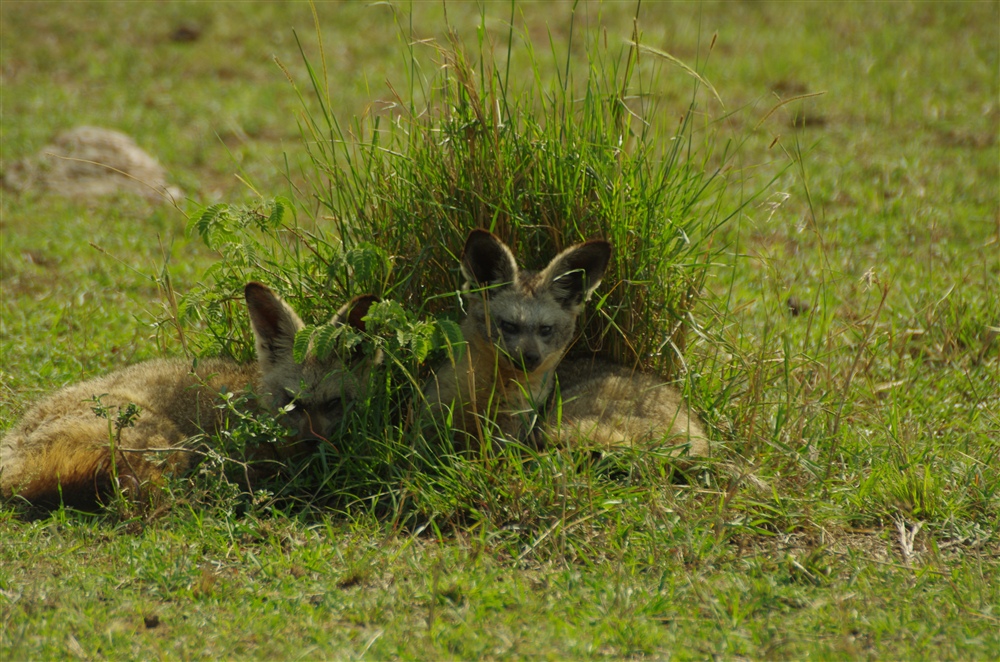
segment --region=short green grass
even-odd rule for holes
[[[560,458],[490,474],[489,468],[409,477],[422,517],[400,522],[377,509],[325,510],[276,501],[252,507],[222,499],[213,506],[178,488],[170,507],[139,521],[63,512],[30,521],[12,506],[0,510],[0,649],[5,659],[73,657],[437,658],[518,657],[990,658],[1000,649],[998,513],[1000,509],[1000,253],[998,11],[996,3],[645,3],[640,11],[641,40],[698,68],[722,99],[704,98],[695,140],[717,130],[741,144],[727,171],[729,209],[774,182],[715,235],[712,267],[688,337],[686,389],[719,440],[725,468],[664,487],[655,459],[573,468]],[[298,131],[299,101],[272,56],[302,85],[307,79],[292,30],[297,30],[310,62],[319,62],[310,5],[299,3],[64,3],[40,13],[31,3],[1,5],[4,164],[40,149],[55,131],[90,122],[125,130],[159,158],[198,203],[257,201],[236,173],[263,195],[295,197],[314,177]],[[6,429],[35,398],[63,384],[181,348],[170,325],[165,293],[193,289],[217,256],[186,233],[183,213],[130,198],[88,202],[2,192],[0,421]],[[482,16],[472,3],[370,5],[317,5],[336,116],[392,115],[387,80],[404,90],[411,9],[413,35],[446,44],[444,13],[463,41],[474,45]],[[543,62],[550,50],[564,57],[575,10],[573,66],[583,61],[581,34],[607,40],[615,53],[633,33],[634,5],[525,3],[515,8]],[[690,101],[692,78],[666,64],[660,107],[680,118]],[[486,5],[489,36],[504,44],[510,5]],[[194,43],[169,38],[182,25],[201,30]],[[802,315],[790,315],[789,296],[810,306]],[[514,60],[515,74],[528,75],[527,62]]]

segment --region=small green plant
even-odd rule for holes
[[[120,450],[122,433],[125,429],[134,427],[141,414],[141,408],[137,404],[130,402],[123,406],[106,405],[101,401],[107,394],[93,396],[91,409],[97,417],[107,420],[111,482],[111,502],[108,507],[117,512],[122,520],[134,515],[137,507],[141,509],[143,505],[142,488],[138,483],[128,465],[129,461],[126,453]]]

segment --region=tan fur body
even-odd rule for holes
[[[120,437],[120,451],[115,458],[118,476],[129,476],[140,484],[158,482],[162,472],[180,473],[189,469],[196,456],[181,450],[201,433],[213,434],[226,422],[219,406],[221,392],[259,391],[260,372],[256,365],[241,366],[233,362],[221,360],[201,361],[193,372],[190,360],[157,360],[134,365],[114,373],[62,389],[29,409],[20,423],[0,440],[0,494],[8,498],[13,492],[33,502],[85,503],[110,487],[111,467],[110,440],[114,438],[107,419],[96,416],[91,399],[98,395],[113,420],[118,409],[134,402],[141,410],[134,427],[123,428]],[[148,453],[127,452],[146,449],[179,449],[172,452]]]
[[[160,482],[163,473],[181,474],[193,465],[199,456],[189,451],[201,436],[215,434],[227,425],[225,408],[219,408],[225,394],[255,394],[244,407],[250,414],[264,409],[281,414],[284,424],[293,430],[292,438],[262,445],[256,454],[282,460],[311,446],[307,441],[327,438],[336,432],[345,401],[356,398],[369,366],[345,365],[334,355],[320,361],[310,351],[302,364],[292,359],[294,336],[304,325],[291,308],[261,284],[250,283],[245,292],[256,342],[258,362],[245,365],[222,359],[201,360],[195,364],[185,359],[147,361],[58,391],[30,408],[19,423],[0,439],[0,497],[17,495],[33,503],[90,505],[114,488],[113,481],[134,493]],[[109,408],[112,421],[130,402],[141,408],[133,427],[124,427],[118,435],[107,419],[98,417],[92,409],[94,396],[101,396],[101,404]],[[374,298],[366,297],[348,304],[332,322],[358,325]],[[111,452],[113,439],[118,452]]]
[[[558,369],[560,402],[550,412],[546,426],[548,436],[559,444],[585,444],[605,449],[636,446],[648,448],[658,445],[687,445],[686,453],[691,456],[705,456],[709,454],[709,442],[697,417],[684,402],[679,392],[660,378],[599,359],[576,359],[563,362]],[[685,453],[684,449],[678,449],[677,454]]]

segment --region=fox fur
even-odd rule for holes
[[[257,455],[282,460],[307,450],[308,440],[325,439],[336,431],[346,401],[356,398],[366,379],[366,365],[346,365],[333,354],[321,361],[310,351],[302,364],[293,360],[294,334],[305,326],[295,312],[263,284],[249,282],[244,291],[255,339],[257,363],[243,365],[225,359],[207,359],[195,363],[182,359],[151,360],[57,391],[28,410],[20,422],[0,439],[0,497],[17,495],[32,503],[90,506],[98,502],[117,485],[135,497],[149,486],[159,484],[165,474],[181,474],[191,468],[198,457],[190,448],[201,435],[211,435],[228,426],[226,408],[219,406],[226,394],[249,394],[250,408],[278,413],[293,432],[290,439],[262,445]],[[140,407],[134,426],[122,428],[116,441],[107,421],[92,411],[94,396],[113,412],[132,403]],[[363,329],[362,319],[376,298],[367,295],[354,300],[333,317],[333,323],[347,323]]]
[[[482,229],[470,232],[461,257],[461,270],[466,282],[462,290],[467,313],[461,327],[466,346],[460,356],[437,371],[423,391],[429,407],[438,418],[451,414],[453,428],[465,432],[473,446],[496,437],[528,441],[540,410],[552,391],[556,368],[575,335],[577,318],[586,299],[601,281],[611,255],[611,245],[600,239],[571,246],[554,257],[539,273],[519,269],[512,252],[499,238]]]
[[[684,402],[679,391],[656,376],[640,372],[600,359],[581,358],[564,361],[558,368],[559,401],[551,406],[546,427],[546,436],[557,444],[582,445],[605,450],[623,447],[650,447],[657,444],[674,445],[678,447],[674,453],[692,456],[708,456],[710,451],[708,439],[697,417]]]

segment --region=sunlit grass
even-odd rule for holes
[[[365,430],[385,432],[352,440],[318,458],[301,477],[253,500],[175,484],[170,507],[138,521],[62,512],[31,522],[10,506],[0,511],[0,648],[6,656],[493,657],[509,656],[990,657],[997,648],[997,523],[1000,439],[998,126],[997,5],[719,3],[644,3],[638,23],[642,42],[677,56],[711,82],[725,106],[701,88],[692,114],[694,78],[673,64],[644,54],[632,81],[650,81],[657,67],[659,88],[643,87],[663,131],[654,141],[654,166],[687,116],[696,165],[720,168],[719,220],[665,264],[705,286],[680,316],[688,323],[683,367],[670,366],[718,441],[718,464],[680,476],[670,463],[637,453],[594,460],[559,454],[489,463],[436,456],[430,446],[401,452],[409,439],[391,407],[366,413]],[[271,278],[316,322],[360,290],[377,290],[421,317],[459,318],[454,296],[425,297],[418,284],[441,296],[459,286],[455,255],[467,228],[496,219],[527,260],[544,261],[557,242],[608,233],[617,245],[617,269],[634,269],[633,242],[614,233],[613,216],[635,208],[602,202],[591,216],[574,214],[587,178],[560,180],[564,165],[540,173],[520,200],[500,186],[513,170],[486,168],[512,162],[525,135],[558,145],[559,78],[568,62],[578,90],[592,74],[608,75],[627,52],[635,6],[578,4],[568,48],[570,6],[518,5],[509,81],[540,85],[533,113],[489,155],[452,133],[453,152],[430,140],[418,161],[357,161],[361,173],[383,173],[357,205],[341,199],[343,156],[325,158],[302,119],[324,122],[291,26],[317,73],[323,69],[308,4],[155,5],[67,4],[47,13],[3,2],[3,39],[4,162],[37,151],[58,128],[96,122],[128,131],[160,158],[197,203],[234,203],[268,211],[275,195],[292,203],[283,220],[302,234],[255,262],[228,261],[215,278],[203,275],[217,260],[179,211],[123,198],[91,202],[2,193],[2,427],[52,387],[181,347],[162,303],[167,281],[181,295],[228,292],[246,278]],[[443,49],[450,48],[440,5],[407,7],[318,5],[327,65],[317,85],[342,129],[337,150],[369,140],[377,117],[381,138],[404,154],[439,129],[442,116],[411,115],[406,103],[446,99]],[[345,249],[368,237],[396,260],[391,272],[332,282],[304,244],[328,258]],[[511,6],[487,6],[484,36],[504,80]],[[473,4],[445,6],[476,73],[481,15]],[[580,154],[607,174],[605,127],[582,121]],[[482,90],[483,136],[500,135],[494,103],[501,91],[450,78],[448,90]],[[421,367],[399,352],[388,374],[404,393],[418,387]],[[493,175],[468,184],[446,168],[448,153]],[[235,353],[247,354],[245,323],[238,316],[223,328]],[[171,30],[188,22],[203,29],[192,44],[170,41]],[[382,234],[341,232],[360,217]],[[593,71],[581,63],[607,40],[607,52]],[[276,54],[306,98],[304,106],[271,56]],[[208,329],[191,318],[185,332],[193,342]],[[523,24],[534,48],[534,66],[521,46]],[[538,203],[538,192],[558,193],[559,205]],[[600,109],[579,95],[568,109]],[[469,104],[452,116],[472,120],[477,107]],[[527,199],[537,218],[513,205]],[[824,92],[780,107],[782,99]],[[445,205],[434,195],[458,191]]]

